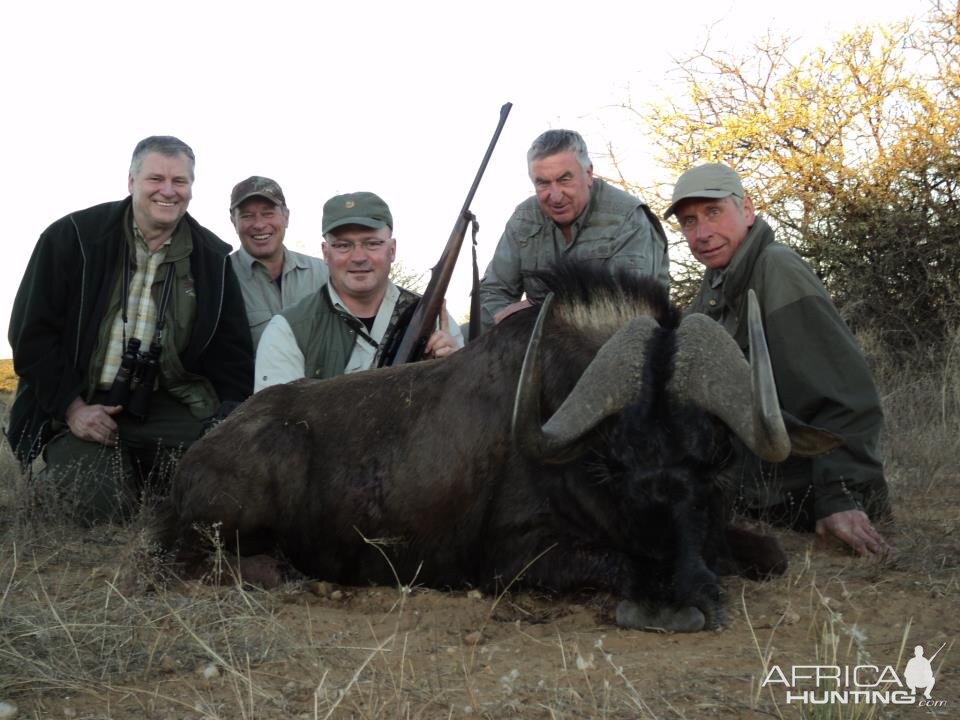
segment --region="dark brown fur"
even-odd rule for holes
[[[622,322],[608,318],[611,303],[625,314],[651,313],[664,328],[649,346],[646,376],[631,381],[644,384],[644,402],[605,422],[588,440],[586,454],[564,465],[535,464],[517,454],[511,440],[511,417],[517,380],[537,308],[521,311],[452,357],[318,381],[306,380],[267,389],[255,395],[184,455],[175,480],[165,543],[188,550],[201,547],[197,524],[221,523],[221,538],[238,540],[241,554],[279,550],[301,571],[323,579],[352,584],[413,580],[435,587],[507,584],[538,556],[524,574],[524,583],[559,591],[588,588],[679,607],[695,605],[715,619],[719,612],[719,588],[715,572],[723,558],[725,517],[712,473],[726,441],[722,426],[693,407],[675,407],[663,389],[671,371],[672,336],[679,318],[659,284],[627,277],[611,280],[561,269],[549,281],[558,293],[558,308],[546,330],[542,408],[547,418],[567,395],[600,346]],[[392,570],[373,542],[389,555]]]

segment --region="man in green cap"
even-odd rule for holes
[[[322,223],[324,239],[323,252],[330,274],[328,283],[296,304],[273,317],[262,334],[256,357],[254,390],[306,377],[320,379],[375,368],[383,352],[405,328],[419,296],[390,282],[389,272],[396,253],[396,241],[393,237],[393,219],[387,204],[372,192],[356,192],[332,197],[324,205]],[[462,334],[456,322],[444,310],[439,327],[428,340],[424,353],[429,357],[444,357],[463,346]]]
[[[323,261],[318,258],[295,252],[285,247],[284,240],[290,214],[282,190],[276,181],[262,176],[252,176],[234,186],[231,196],[230,215],[242,247],[229,256],[242,290],[253,343],[255,349],[266,325],[272,316],[319,289],[328,279],[328,271]]]
[[[740,509],[776,522],[843,541],[861,555],[884,555],[890,548],[871,522],[889,516],[887,489],[879,453],[879,439],[883,422],[879,397],[864,357],[816,275],[792,249],[775,241],[772,228],[758,215],[736,172],[725,165],[713,163],[692,168],[679,177],[664,218],[674,215],[692,253],[706,268],[701,288],[689,311],[704,313],[721,323],[747,354],[747,292],[752,289],[757,293],[782,409],[794,418],[838,435],[844,444],[828,454],[812,458],[793,457],[777,465],[764,464],[742,447],[737,447],[737,460],[727,472]]]
[[[665,285],[669,284],[669,262],[666,236],[658,219],[640,200],[594,176],[586,145],[580,134],[570,130],[551,130],[539,135],[527,152],[528,173],[536,193],[518,206],[509,220],[480,285],[483,327],[488,329],[513,312],[544,298],[546,288],[532,273],[550,268],[559,258],[572,259],[581,264],[600,267],[612,273],[621,269],[658,279]]]

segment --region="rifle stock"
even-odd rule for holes
[[[423,351],[441,311],[445,295],[468,227],[473,218],[470,206],[513,104],[508,102],[501,107],[499,121],[465,201],[438,262],[432,269],[429,283],[395,351],[384,357],[381,365],[386,366],[417,361],[422,358]]]

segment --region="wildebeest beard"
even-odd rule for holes
[[[660,607],[697,607],[714,627],[723,621],[719,570],[731,567],[726,557],[725,528],[729,514],[716,473],[730,458],[731,446],[728,429],[694,405],[675,398],[665,390],[673,370],[674,338],[670,328],[658,330],[647,345],[640,399],[600,427],[593,446],[581,457],[562,468],[556,481],[546,484],[558,523],[578,539],[585,553],[598,546],[624,548],[630,558],[635,585],[627,591],[627,597],[642,598]]]
[[[541,316],[541,348],[532,356],[528,349],[541,308],[521,310],[450,358],[370,371],[322,381],[303,380],[258,392],[186,453],[174,481],[162,542],[188,556],[202,548],[195,526],[221,522],[221,538],[238,541],[240,553],[277,549],[305,574],[347,584],[413,581],[438,588],[528,586],[559,592],[592,590],[611,594],[655,610],[630,624],[694,630],[720,620],[720,586],[717,576],[723,556],[726,519],[713,475],[726,450],[727,427],[680,391],[675,376],[678,359],[691,360],[678,349],[678,338],[695,326],[712,331],[711,322],[686,325],[658,282],[622,273],[613,275],[565,264],[542,276],[555,297],[555,307]],[[555,420],[608,402],[608,395],[628,400],[574,430],[554,428]],[[710,345],[734,344],[726,350],[741,366],[729,376],[748,386],[731,394],[735,404],[750,393],[748,369],[734,342],[720,331]],[[608,394],[601,366],[612,359],[624,365],[613,373]],[[672,613],[693,608],[699,620],[671,624]],[[535,387],[522,379],[521,367],[540,368]],[[653,331],[641,342],[632,329],[639,319]]]

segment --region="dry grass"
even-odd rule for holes
[[[862,561],[815,544],[809,536],[779,533],[792,559],[787,575],[764,584],[728,579],[728,627],[721,632],[667,637],[622,630],[611,625],[608,598],[549,598],[509,592],[498,598],[417,588],[416,578],[399,578],[394,588],[344,588],[322,584],[290,584],[270,593],[252,589],[227,573],[219,585],[172,582],[158,588],[141,529],[148,519],[145,515],[129,526],[80,530],[62,522],[36,522],[22,510],[25,487],[6,448],[0,456],[0,700],[19,704],[22,717],[149,718],[479,718],[884,718],[898,715],[879,707],[802,708],[759,684],[771,665],[873,662],[901,667],[914,644],[947,645],[935,664],[939,680],[933,695],[943,706],[903,711],[926,717],[955,717],[960,703],[960,665],[950,645],[960,633],[955,610],[960,592],[960,477],[958,473],[960,359],[921,365],[903,377],[878,364],[889,428],[885,451],[898,525],[888,530],[900,553],[888,562]]]
[[[14,393],[17,383],[17,377],[14,372],[13,367],[13,361],[9,359],[0,360],[0,393]]]

